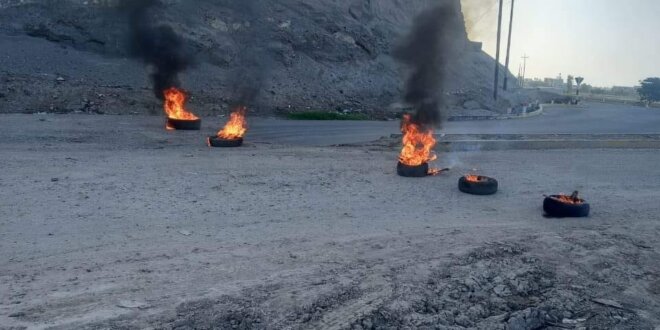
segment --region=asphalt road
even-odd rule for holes
[[[660,133],[660,109],[648,109],[634,106],[592,103],[577,107],[563,107],[549,106],[541,116],[523,119],[478,121],[448,122],[438,133],[455,134],[647,134]],[[395,121],[387,122],[284,121],[275,119],[252,119],[251,124],[250,139],[261,142],[273,142],[306,145],[322,145],[361,142],[371,141],[398,132],[399,123]]]
[[[436,133],[453,134],[660,134],[660,109],[649,109],[631,106],[592,103],[579,107],[548,107],[542,115],[523,119],[449,122]],[[295,121],[272,118],[249,118],[248,141],[307,146],[322,146],[340,144],[368,142],[399,132],[399,121]],[[0,134],[0,138],[12,139],[25,134],[46,139],[55,133],[67,135],[72,139],[102,137],[102,133],[96,134],[97,127],[108,124],[107,116],[67,115],[49,115],[39,116],[19,114],[7,114],[1,116],[4,127]],[[116,117],[115,126],[129,129],[123,133],[135,135],[136,141],[146,137],[158,137],[164,125],[164,119],[152,116],[133,116],[124,115]],[[199,136],[213,135],[225,122],[226,118],[203,118],[202,132],[176,132],[180,135],[190,135],[202,140]],[[32,126],[23,124],[31,120],[43,120],[41,125]]]
[[[548,106],[541,116],[533,117],[520,120],[512,120],[473,122],[452,122],[447,125],[446,133],[455,134],[463,133],[470,134],[482,133],[487,134],[643,134],[660,133],[660,109],[639,107],[628,105],[620,105],[597,103],[589,103],[576,107]]]

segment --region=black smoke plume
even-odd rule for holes
[[[150,77],[152,81],[154,94],[160,99],[164,98],[163,91],[171,87],[179,87],[179,74],[188,68],[193,62],[193,56],[187,51],[182,38],[168,25],[156,25],[154,11],[163,5],[159,0],[122,0],[120,6],[128,15],[130,32],[129,39],[129,46],[131,55],[144,61],[151,69]]]
[[[394,58],[409,69],[409,74],[405,86],[404,101],[415,108],[416,112],[413,119],[417,124],[430,128],[439,126],[445,118],[444,109],[444,101],[445,85],[450,64],[457,54],[459,42],[466,34],[458,0],[443,0],[442,3],[422,13],[416,18],[410,33],[393,51]]]

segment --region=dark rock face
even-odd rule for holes
[[[194,1],[168,0],[153,12],[154,24],[166,24],[184,39],[186,48],[196,56],[195,66],[181,74],[182,85],[192,93],[200,114],[220,112],[241,97],[235,86],[241,84],[258,86],[249,106],[260,112],[307,110],[358,110],[370,112],[384,112],[402,99],[402,70],[389,55],[395,44],[409,29],[417,15],[430,7],[433,1],[425,0],[396,1],[350,0],[325,1],[319,0],[288,0],[276,1],[254,0],[248,8],[243,2],[230,0],[200,0]],[[10,103],[1,111],[75,111],[83,98],[81,90],[90,90],[93,95],[111,95],[112,104],[103,104],[108,112],[147,111],[134,105],[141,102],[157,108],[157,101],[147,92],[149,71],[140,63],[129,58],[127,18],[119,8],[119,0],[89,1],[6,1],[0,1],[0,44],[9,46],[0,51],[2,66],[8,68],[1,78],[18,81],[31,80],[37,94],[50,93],[66,94],[53,99],[52,94],[26,99],[17,94],[24,87],[16,82],[0,101]],[[486,108],[501,108],[507,104],[494,105],[487,97],[493,66],[492,58],[466,43],[466,55],[457,61],[448,74],[447,92],[451,105],[461,109],[466,99],[475,99]],[[67,76],[67,81],[59,83],[53,91],[51,76]],[[44,66],[43,59],[24,56],[38,52],[52,63]],[[250,70],[258,66],[259,76]]]

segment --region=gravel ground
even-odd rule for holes
[[[656,150],[503,151],[442,154],[438,165],[452,166],[450,173],[424,179],[408,179],[395,176],[397,150],[384,146],[310,147],[249,142],[242,148],[231,150],[208,149],[200,132],[165,132],[158,120],[137,130],[135,124],[106,115],[87,122],[72,115],[66,122],[35,116],[0,133],[0,265],[0,329],[137,329],[148,328],[181,329],[309,329],[437,328],[520,329],[656,329],[660,324],[660,206],[657,202],[660,185],[659,155]],[[541,212],[542,195],[578,189],[591,202],[593,214],[587,219],[545,219]],[[461,194],[456,188],[458,176],[475,168],[500,180],[501,190],[496,196],[480,197]]]

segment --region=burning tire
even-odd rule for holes
[[[166,129],[171,130],[200,130],[201,126],[201,119],[186,109],[185,105],[187,98],[186,93],[182,90],[173,87],[164,91],[165,104],[164,105],[165,113],[167,118]]]
[[[184,120],[168,118],[167,123],[167,127],[176,130],[200,130],[201,128],[201,119],[191,120]]]
[[[216,136],[214,137],[209,137],[208,140],[209,146],[214,147],[222,147],[226,148],[231,147],[240,147],[243,143],[243,138],[231,139],[224,139]]]
[[[588,217],[590,212],[590,205],[583,200],[578,198],[576,192],[572,196],[560,195],[555,195],[547,196],[544,200],[543,208],[546,216],[559,218],[572,217]]]
[[[428,163],[424,163],[418,166],[412,166],[406,165],[400,162],[399,162],[397,166],[397,172],[400,176],[407,177],[425,177],[429,175],[429,167]]]
[[[477,195],[491,195],[495,194],[498,190],[498,181],[492,178],[483,176],[470,175],[468,176],[464,176],[460,178],[458,183],[458,187],[460,191],[468,194]]]
[[[223,148],[240,147],[243,143],[244,139],[243,138],[247,130],[247,122],[246,118],[247,108],[243,106],[238,106],[230,115],[230,119],[220,131],[214,136],[210,136],[208,139],[208,145],[211,147],[219,147]]]

